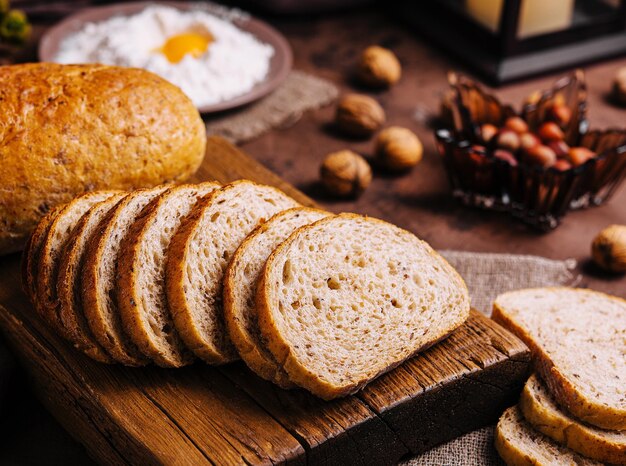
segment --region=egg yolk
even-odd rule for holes
[[[166,56],[166,58],[172,63],[177,63],[181,61],[185,55],[189,54],[196,58],[197,58],[207,51],[208,46],[214,39],[209,35],[204,35],[196,33],[181,33],[168,38],[161,48],[157,50]]]

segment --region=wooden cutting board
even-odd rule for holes
[[[520,340],[475,310],[467,322],[447,339],[370,384],[357,395],[326,403],[301,390],[285,391],[255,376],[241,362],[215,368],[199,363],[183,369],[169,370],[151,367],[138,369],[100,364],[85,357],[49,331],[34,313],[21,289],[18,254],[0,258],[0,327],[31,378],[35,391],[45,405],[68,431],[85,446],[92,457],[103,464],[269,464],[275,463],[312,464],[389,464],[494,421],[506,407],[514,403],[528,374],[530,358],[527,348]],[[210,137],[204,162],[195,181],[215,179],[223,183],[241,178],[246,178],[278,187],[304,204],[314,205],[313,201],[222,139]]]

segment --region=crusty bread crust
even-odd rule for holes
[[[48,209],[71,200],[82,192],[102,189],[128,189],[153,186],[161,183],[184,180],[197,170],[203,158],[206,144],[206,130],[197,110],[191,101],[180,89],[158,76],[145,70],[89,64],[83,65],[65,65],[50,63],[33,63],[0,67],[0,109],[4,123],[0,128],[0,158],[3,164],[0,174],[0,218],[3,226],[0,230],[0,255],[20,250],[24,245],[27,236]],[[32,88],[38,92],[24,92]]]
[[[547,399],[548,395],[547,390],[543,387],[536,375],[532,375],[526,384],[522,392],[519,403],[520,410],[526,420],[538,431],[586,457],[606,463],[626,465],[626,432],[600,430],[586,425],[560,411],[552,400]]]
[[[49,227],[41,247],[36,280],[37,298],[41,313],[48,324],[63,334],[63,330],[58,316],[59,304],[56,286],[60,261],[60,256],[63,250],[64,242],[69,236],[64,230],[69,222],[69,232],[73,229],[76,216],[81,217],[94,204],[119,193],[119,191],[95,191],[83,195],[76,198],[61,208],[55,216]]]
[[[57,293],[59,300],[59,318],[63,335],[78,349],[93,359],[105,363],[115,362],[102,346],[98,344],[88,324],[84,313],[81,295],[81,274],[85,256],[85,250],[93,227],[112,210],[118,202],[125,197],[127,193],[120,193],[93,206],[77,224],[68,240],[60,261],[57,288]],[[97,211],[100,216],[92,218]]]
[[[261,377],[272,382],[285,389],[293,388],[297,385],[290,381],[288,376],[262,341],[257,341],[257,336],[250,334],[240,318],[244,311],[240,309],[235,295],[236,287],[241,285],[238,282],[238,274],[240,269],[245,267],[248,260],[248,249],[255,239],[266,232],[273,222],[279,222],[295,213],[302,212],[310,212],[325,215],[332,215],[321,210],[305,207],[297,207],[279,213],[263,224],[258,227],[244,240],[235,253],[229,264],[225,274],[223,295],[224,307],[224,316],[228,333],[240,356],[252,371]]]
[[[260,329],[268,348],[289,376],[290,380],[321,398],[328,400],[352,394],[358,391],[374,379],[396,367],[406,360],[445,338],[465,321],[469,315],[469,297],[467,301],[467,309],[463,310],[462,316],[459,321],[451,321],[444,332],[426,343],[416,348],[405,358],[398,360],[379,370],[370,377],[341,385],[336,385],[320,378],[317,374],[301,363],[292,349],[292,345],[281,333],[279,326],[275,320],[271,297],[270,274],[278,257],[297,240],[311,230],[327,222],[331,222],[338,218],[364,220],[372,222],[378,222],[383,225],[391,225],[384,221],[355,214],[341,214],[337,216],[329,217],[299,228],[284,242],[274,250],[268,259],[263,273],[259,281],[256,296],[256,303]],[[457,283],[458,287],[463,289],[468,296],[467,286],[459,274],[445,260],[429,247],[429,254],[448,266]],[[397,227],[393,227],[406,234],[415,235]]]
[[[160,207],[173,195],[182,190],[189,190],[192,185],[181,185],[172,188],[154,199],[144,210],[142,214],[132,226],[122,247],[118,267],[119,278],[117,283],[119,308],[124,325],[131,339],[143,353],[149,355],[155,363],[163,367],[181,367],[191,363],[194,359],[193,354],[185,346],[173,326],[173,322],[166,324],[172,328],[172,335],[163,342],[154,341],[156,337],[150,327],[149,309],[145,309],[146,303],[142,295],[145,291],[138,273],[144,259],[141,252],[146,236],[154,222],[158,221],[160,213]],[[195,185],[198,190],[214,190],[220,187],[219,183],[211,182]],[[163,316],[171,319],[170,309],[162,309]],[[165,276],[161,282],[154,284],[162,287],[165,294]],[[167,351],[163,350],[159,345],[167,345]]]
[[[491,318],[499,323],[519,337],[531,350],[536,371],[544,382],[552,395],[558,403],[578,419],[601,428],[613,430],[626,430],[626,410],[620,410],[588,398],[583,394],[577,388],[559,368],[555,366],[550,356],[528,332],[506,313],[508,312],[500,306],[496,297]],[[625,305],[626,301],[620,298],[591,290],[554,287],[518,290],[518,291],[565,290],[582,293],[597,294]]]

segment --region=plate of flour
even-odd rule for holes
[[[212,3],[170,3],[138,2],[87,8],[63,20],[48,31],[41,40],[39,48],[40,61],[62,63],[98,63],[117,66],[143,68],[161,76],[181,88],[190,98],[201,113],[213,113],[232,109],[252,102],[270,93],[283,82],[292,67],[292,52],[287,40],[271,26],[237,9],[226,8]]]

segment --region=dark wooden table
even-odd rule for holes
[[[383,218],[413,231],[437,248],[541,255],[555,259],[575,258],[578,262],[582,285],[626,298],[626,277],[605,275],[588,262],[590,242],[599,230],[611,223],[626,223],[626,188],[622,187],[607,205],[569,214],[558,229],[546,234],[538,233],[504,215],[463,207],[451,198],[445,173],[436,153],[431,129],[427,123],[438,111],[439,98],[446,87],[446,71],[460,67],[416,35],[388,17],[379,9],[372,8],[324,16],[293,18],[268,18],[291,42],[295,57],[295,67],[326,78],[338,84],[343,91],[355,90],[350,74],[355,58],[364,47],[376,43],[394,49],[403,64],[403,79],[391,90],[374,94],[386,110],[389,124],[405,126],[414,130],[425,144],[424,160],[412,172],[398,177],[376,174],[371,186],[359,199],[352,201],[337,201],[327,197],[317,184],[319,164],[326,153],[347,147],[371,157],[373,141],[352,141],[339,138],[329,126],[333,113],[332,107],[309,113],[291,128],[273,131],[243,145],[242,149],[331,210],[359,212]],[[30,394],[20,372],[16,370],[14,378],[6,383],[9,396],[0,399],[0,464],[84,464],[88,461],[81,447],[71,440]],[[626,58],[585,67],[589,87],[590,119],[593,127],[626,126],[626,110],[612,106],[606,99],[610,81],[618,67],[626,65]],[[497,92],[507,101],[518,102],[531,91],[549,86],[559,73],[501,88]],[[21,59],[33,59],[34,46],[21,55]],[[38,26],[36,32],[38,36],[46,27]]]

